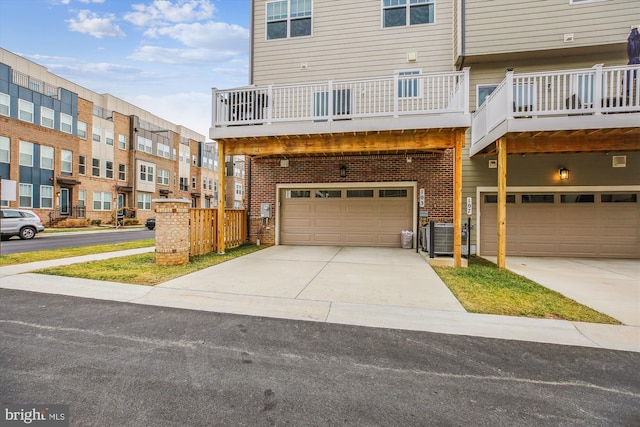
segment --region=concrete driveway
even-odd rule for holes
[[[428,264],[425,259],[413,250],[390,248],[337,247],[332,246],[273,246],[243,257],[232,260],[161,284],[156,288],[179,289],[233,295],[244,295],[304,301],[315,301],[374,305],[462,312],[466,311]]]
[[[530,279],[548,288],[556,291],[578,302],[610,316],[629,326],[640,326],[640,261],[631,259],[601,259],[579,258],[533,257],[507,257],[506,262],[507,269]],[[494,262],[496,257],[484,257]]]

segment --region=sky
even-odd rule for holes
[[[211,123],[211,87],[223,89],[248,85],[249,31],[249,0],[0,0],[0,47],[46,67],[52,73],[97,93],[108,93],[173,123],[184,126],[207,137]]]

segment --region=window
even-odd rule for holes
[[[170,159],[175,160],[176,160],[176,150],[177,149],[173,148],[172,153],[172,158]]]
[[[4,93],[0,93],[0,115],[9,116],[10,116],[10,97],[9,95]]]
[[[92,176],[100,177],[100,159],[92,158]]]
[[[383,28],[391,27],[413,25],[434,23],[435,19],[435,0],[383,0]]]
[[[80,121],[78,121],[77,126],[77,136],[83,139],[86,139],[87,137],[87,123]]]
[[[27,184],[19,183],[19,207],[32,207],[32,184]]]
[[[196,189],[197,187],[197,177],[193,176],[192,177],[192,182],[191,187],[192,189]]]
[[[595,203],[595,194],[561,194],[560,198],[561,203]]]
[[[495,193],[491,195],[485,195],[484,198],[484,203],[488,203],[493,204],[497,203],[498,197]],[[506,195],[506,203],[515,203],[515,195],[511,194],[507,194],[509,195]]]
[[[494,84],[490,84],[486,85],[476,85],[476,104],[477,108],[481,106],[485,101],[487,97],[496,89],[498,85]]]
[[[316,190],[315,195],[316,198],[341,198],[341,190]]]
[[[197,157],[196,155],[192,155],[192,164],[193,166],[197,166]]]
[[[242,198],[243,192],[243,185],[240,183],[235,183],[235,193],[236,199],[238,198]]]
[[[101,128],[96,126],[92,126],[92,141],[97,142],[101,142],[101,132],[102,132]]]
[[[202,185],[203,190],[206,190],[207,188],[207,178],[203,178],[202,180],[203,186]]]
[[[113,161],[107,161],[109,160],[105,161],[105,174],[106,178],[113,179],[113,172],[114,174],[113,167]]]
[[[28,122],[33,123],[34,107],[33,103],[20,99],[19,100],[19,119]]]
[[[105,192],[97,192],[93,191],[93,209],[98,211],[102,210],[103,211],[110,211],[111,209],[112,200],[111,193]]]
[[[0,162],[5,163],[10,163],[10,140],[9,138],[4,136],[0,136]]]
[[[399,77],[398,84],[398,98],[415,98],[419,97],[422,92],[421,88],[421,84],[422,80],[417,78],[408,78],[405,76],[418,75],[422,73],[418,70],[413,70],[409,71],[403,71],[398,73]]]
[[[22,166],[33,166],[33,160],[34,144],[29,142],[20,141],[20,157],[19,164]]]
[[[188,191],[189,189],[188,178],[186,177],[180,177],[179,180],[179,187],[180,191]]]
[[[126,181],[126,164],[120,163],[118,165],[118,180],[125,181]]]
[[[167,185],[169,185],[169,174],[170,174],[169,170],[162,169],[158,169],[158,184]]]
[[[143,210],[150,210],[151,208],[151,194],[143,193],[139,193],[138,195],[137,208]]]
[[[40,207],[44,209],[53,209],[53,186],[40,185]]]
[[[114,144],[114,132],[110,130],[105,130],[105,144],[113,146]]]
[[[42,169],[53,170],[54,168],[54,148],[47,146],[40,146],[40,166]]]
[[[137,145],[137,150],[140,151],[148,153],[152,153],[152,141],[149,139],[145,138],[141,136],[138,136]]]
[[[637,194],[631,193],[626,194],[620,193],[614,193],[612,194],[601,194],[601,203],[637,203]]]
[[[212,190],[213,188],[213,180],[214,179],[210,178],[208,180],[208,186],[209,190]]]
[[[285,198],[310,198],[311,196],[311,191],[309,190],[288,190],[286,191],[285,192]]]
[[[170,157],[170,146],[162,143],[157,143],[157,155],[161,157],[169,159]]]
[[[382,198],[405,198],[409,195],[406,189],[380,189],[379,192],[379,197]]]
[[[41,126],[46,127],[52,129],[54,128],[54,110],[41,106]]]
[[[62,174],[71,175],[72,173],[72,158],[73,154],[71,151],[65,150],[61,150],[61,170]]]
[[[73,126],[73,120],[72,116],[62,113],[60,113],[60,130],[65,133],[72,134]]]
[[[154,171],[154,167],[152,166],[141,164],[140,167],[140,179],[141,181],[154,182],[154,176],[153,178]]]
[[[554,203],[554,195],[552,194],[533,194],[529,195],[522,195],[522,203]]]
[[[120,134],[118,134],[118,148],[124,150],[126,150],[127,146],[127,139],[126,135]]]
[[[86,157],[85,155],[81,155],[80,154],[78,164],[79,162],[79,174],[81,175],[85,175],[86,173]]]
[[[363,190],[347,190],[347,198],[370,198],[374,197],[374,190],[365,189]]]
[[[267,38],[268,40],[292,37],[311,36],[312,18],[312,0],[281,0],[267,2]]]
[[[78,206],[83,207],[87,206],[86,205],[86,190],[79,190],[78,195]]]

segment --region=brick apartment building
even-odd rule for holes
[[[16,185],[16,200],[1,200],[2,207],[18,207],[34,209],[47,225],[63,218],[83,218],[91,222],[113,223],[116,217],[122,220],[135,218],[141,223],[154,214],[153,200],[161,198],[189,199],[193,207],[214,208],[217,204],[218,163],[216,144],[205,144],[205,136],[156,116],[109,94],[97,94],[50,73],[43,67],[0,48],[0,172],[4,185]]]

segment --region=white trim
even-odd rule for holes
[[[280,245],[280,239],[280,193],[282,189],[310,189],[321,188],[325,189],[338,188],[378,188],[401,187],[412,189],[412,208],[413,214],[412,223],[414,239],[414,248],[416,243],[418,222],[417,185],[417,181],[397,181],[395,182],[354,182],[314,183],[276,183],[276,201],[274,207],[276,211],[275,220],[275,245]]]
[[[640,185],[621,185],[617,186],[523,186],[507,187],[506,192],[518,193],[525,192],[582,192],[589,191],[594,192],[617,191],[640,191]],[[481,216],[480,212],[481,202],[481,193],[498,192],[498,186],[480,186],[476,188],[476,253],[481,254],[481,239],[480,232]]]

